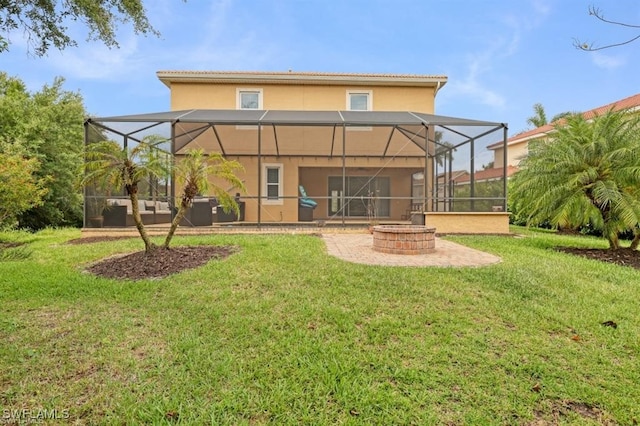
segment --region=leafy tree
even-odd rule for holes
[[[210,178],[214,178],[219,182],[225,182],[236,188],[244,191],[244,186],[241,180],[236,176],[236,172],[242,169],[241,163],[224,159],[220,153],[213,153],[206,156],[202,150],[190,150],[176,167],[176,175],[178,183],[182,188],[177,214],[173,219],[170,229],[166,237],[163,247],[168,248],[178,225],[192,204],[195,197],[199,194],[211,192],[218,199],[220,206],[228,209],[232,208],[239,215],[239,206],[227,191],[217,184],[210,185]]]
[[[534,111],[534,115],[528,118],[527,123],[531,125],[535,128],[537,128],[545,125],[549,123],[548,122],[546,115],[545,109],[541,103],[536,103],[533,107]]]
[[[82,216],[81,206],[82,202],[81,195],[77,189],[78,176],[76,172],[82,163],[83,129],[82,124],[86,114],[81,96],[76,93],[63,90],[64,79],[56,78],[52,85],[45,85],[39,92],[29,93],[22,81],[0,72],[0,140],[4,141],[6,147],[21,146],[23,157],[36,159],[40,165],[38,169],[33,171],[37,180],[44,179],[48,190],[42,203],[22,213],[19,218],[19,226],[38,230],[46,226],[57,226],[80,225]]]
[[[22,0],[20,1],[0,1],[0,52],[8,50],[11,43],[9,36],[11,31],[20,30],[25,33],[31,49],[39,56],[45,55],[51,46],[61,50],[77,45],[77,42],[68,35],[68,23],[74,21],[83,21],[89,29],[88,40],[100,40],[109,47],[119,47],[115,35],[118,23],[132,23],[134,30],[137,34],[159,34],[149,23],[142,0],[66,0],[62,1],[50,0]]]
[[[596,51],[620,46],[632,43],[640,38],[640,33],[634,36],[617,43],[613,43],[601,46],[596,46],[590,42],[585,42],[578,39],[574,39],[573,45],[578,49],[586,51]],[[637,33],[640,29],[640,25],[606,19],[603,13],[600,9],[593,6],[589,6],[589,15],[593,16],[601,22],[626,28],[634,29]]]
[[[640,221],[640,201],[639,197],[640,179],[640,117],[621,111],[610,111],[588,122],[580,115],[570,115],[562,125],[558,124],[549,140],[531,144],[527,155],[520,164],[520,171],[513,176],[511,196],[517,210],[527,218],[527,223],[534,224],[548,221],[554,227],[576,228],[590,225],[608,239],[610,249],[619,249],[618,233],[636,229]]]
[[[39,162],[34,158],[29,159],[25,158],[18,152],[11,152],[14,147],[3,147],[0,150],[0,228],[15,226],[18,216],[23,212],[28,209],[41,204],[44,196],[47,192],[45,179],[35,177],[35,173],[39,168]]]
[[[162,178],[168,176],[170,172],[162,156],[155,155],[153,151],[157,150],[164,140],[153,137],[149,137],[132,147],[122,147],[114,141],[102,141],[89,144],[86,151],[86,161],[84,165],[85,174],[82,182],[85,186],[91,184],[106,192],[115,189],[123,188],[131,201],[133,218],[137,229],[145,245],[145,251],[149,252],[155,248],[145,228],[140,215],[138,200],[139,186],[142,181],[157,178]]]

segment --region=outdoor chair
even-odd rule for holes
[[[301,197],[299,198],[298,217],[298,221],[313,221],[313,211],[317,206],[317,202],[310,198],[308,196],[303,186],[299,184],[299,189]]]

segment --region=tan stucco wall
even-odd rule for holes
[[[262,204],[260,221],[269,222],[291,222],[298,221],[298,209],[299,185],[303,185],[309,197],[314,199],[319,205],[314,211],[314,219],[328,219],[328,200],[319,197],[328,197],[328,176],[342,176],[342,159],[323,157],[280,158],[267,156],[262,159],[261,168],[266,164],[283,164],[283,197],[282,204]],[[376,158],[346,158],[347,175],[374,176],[372,175],[390,177],[391,197],[411,197],[411,173],[424,170],[424,159],[404,159],[398,164],[388,164],[388,160]],[[254,222],[258,220],[258,164],[257,157],[230,157],[229,159],[238,161],[245,169],[237,174],[244,183],[247,190],[240,195],[245,204],[245,221]],[[410,199],[391,200],[389,217],[399,221],[410,207]],[[225,188],[225,183],[213,182]]]
[[[440,234],[451,233],[474,234],[509,234],[509,213],[479,212],[471,212],[467,213],[461,212],[430,212],[426,214],[425,221],[426,226],[436,228],[436,233]]]
[[[263,109],[286,110],[347,110],[347,90],[364,91],[370,90],[372,94],[373,110],[382,111],[411,111],[427,113],[434,113],[434,89],[422,87],[373,87],[340,85],[342,86],[285,85],[230,84],[177,83],[171,83],[171,110],[196,109],[236,109],[237,89],[263,89]]]
[[[528,151],[528,141],[523,141],[521,142],[515,143],[508,145],[507,150],[507,166],[518,166],[522,158],[527,155]],[[504,152],[503,148],[498,148],[494,150],[494,167],[503,167]]]

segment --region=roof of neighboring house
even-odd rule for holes
[[[455,181],[464,175],[468,175],[469,174],[467,170],[454,170],[454,171],[443,173],[439,173],[436,177],[437,181],[446,180],[451,180]]]
[[[292,72],[232,71],[157,71],[157,76],[169,88],[172,82],[219,83],[289,84],[310,84],[321,85],[344,84],[358,85],[407,86],[442,87],[447,81],[447,76],[441,75],[392,74],[352,73]]]
[[[601,115],[610,110],[619,111],[617,110],[634,109],[640,108],[640,94],[637,94],[614,102],[582,113],[583,117],[588,120],[600,115]],[[525,131],[510,137],[507,141],[507,145],[510,145],[523,142],[544,136],[554,128],[555,123],[550,123],[537,128]],[[487,147],[487,149],[495,149],[500,148],[503,146],[502,142],[498,142]]]
[[[490,168],[478,171],[475,172],[474,178],[475,182],[485,181],[494,179],[498,179],[503,178],[504,168],[500,167],[498,168]],[[469,182],[471,177],[469,174],[467,174],[455,179],[455,183],[460,183]],[[515,173],[519,169],[514,166],[508,166],[506,172],[506,176],[509,177]]]

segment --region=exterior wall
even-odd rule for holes
[[[304,187],[308,196],[319,204],[314,210],[314,220],[328,219],[328,182],[329,176],[342,176],[342,159],[325,157],[278,157],[266,156],[262,158],[261,169],[266,164],[281,164],[283,168],[283,197],[280,204],[265,204],[263,199],[260,215],[261,222],[298,222],[299,184]],[[387,164],[388,160],[377,158],[346,158],[347,176],[370,176],[389,177],[391,196],[401,198],[390,202],[390,216],[383,219],[401,220],[410,208],[411,202],[411,174],[424,170],[424,161],[420,159],[407,159],[395,164]],[[237,161],[245,168],[243,172],[238,173],[238,177],[244,182],[246,190],[240,197],[245,203],[245,221],[258,222],[258,157],[229,157]],[[226,184],[218,183],[223,189]],[[266,196],[263,188],[262,197]]]
[[[518,166],[522,158],[527,155],[528,151],[528,141],[522,141],[524,142],[513,144],[508,146],[507,157],[508,165],[514,166]]]
[[[347,110],[347,91],[371,91],[372,110],[392,110],[434,113],[435,87],[396,87],[349,85],[214,83],[173,82],[171,86],[171,110],[206,109],[237,109],[237,89],[260,89],[262,93],[262,109],[285,110]],[[278,149],[283,152],[315,156],[285,157],[269,156],[275,153],[275,142],[269,129],[263,133],[262,149],[264,154],[262,164],[283,164],[283,198],[279,204],[268,204],[263,201],[259,217],[262,222],[298,222],[298,186],[303,184],[309,197],[317,201],[318,205],[314,211],[314,219],[328,219],[328,176],[342,176],[342,161],[341,157],[342,133],[339,129],[335,142],[334,157],[330,159],[332,128],[315,128],[307,127],[278,128]],[[416,156],[395,164],[385,159],[365,156],[381,155],[384,151],[390,129],[375,128],[368,131],[349,131],[347,137],[351,155],[362,155],[364,158],[346,158],[347,174],[365,176],[371,175],[386,176],[390,178],[391,196],[406,198],[390,201],[390,219],[399,220],[406,216],[411,204],[411,173],[424,170],[423,153],[412,144],[408,144],[399,133],[395,135],[390,152],[395,144],[403,147],[403,154]],[[245,182],[246,192],[241,197],[245,202],[245,221],[258,221],[258,158],[253,156],[235,157],[231,154],[228,158],[238,160],[246,169],[238,175]],[[239,129],[234,126],[217,126],[217,132],[221,139],[233,146],[234,153],[249,155],[256,153],[257,130],[250,127]],[[199,147],[211,150],[220,150],[212,133],[199,138]]]
[[[324,85],[320,86],[310,85],[302,85],[234,84],[176,83],[171,83],[171,110],[200,109],[236,109],[237,89],[263,89],[263,109],[284,110],[347,110],[347,90],[363,91],[370,90],[372,94],[372,109],[380,111],[411,111],[427,113],[434,113],[435,88],[426,87],[400,87],[354,86],[345,85],[335,86]]]
[[[463,234],[509,234],[509,213],[499,213],[489,212],[485,213],[471,212],[466,213],[456,212],[430,212],[425,214],[425,225],[431,228],[435,228],[438,234],[456,233]]]
[[[206,151],[220,151],[219,140],[223,141],[227,158],[236,160],[242,164],[245,170],[238,175],[247,188],[240,198],[245,202],[245,221],[257,222],[260,215],[260,222],[298,222],[298,186],[303,184],[309,197],[319,203],[314,212],[314,219],[329,219],[329,176],[342,176],[342,130],[329,127],[295,126],[277,128],[277,142],[273,130],[265,128],[261,134],[261,169],[267,164],[282,164],[282,199],[275,203],[263,201],[258,213],[259,174],[264,173],[259,168],[257,153],[257,126],[216,126],[216,135],[210,130],[199,136],[197,142],[184,148],[202,148]],[[261,91],[261,110],[282,110],[331,111],[348,110],[348,95],[349,91],[370,93],[371,109],[375,111],[408,111],[434,113],[435,94],[440,83],[427,84],[391,79],[387,82],[364,80],[355,75],[352,84],[348,81],[320,81],[292,80],[280,82],[253,82],[250,74],[232,82],[180,80],[163,81],[171,88],[171,110],[212,109],[238,109],[238,89]],[[400,198],[390,201],[389,220],[405,220],[411,205],[411,174],[425,169],[424,152],[399,132],[391,133],[391,128],[374,128],[364,131],[346,131],[348,153],[345,164],[348,176],[383,176],[389,178],[390,196]],[[390,157],[399,154],[403,157],[390,161]],[[263,176],[261,195],[265,197]],[[287,157],[279,157],[277,153],[287,153]],[[387,158],[379,158],[386,150]]]

